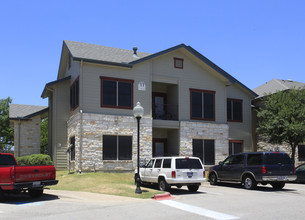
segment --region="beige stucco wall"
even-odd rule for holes
[[[52,138],[51,145],[52,143],[51,149],[52,154],[54,163],[57,169],[66,169],[67,167],[66,153],[67,147],[67,121],[70,116],[70,82],[66,81],[58,84],[54,89],[53,92],[51,107],[52,110],[50,112],[51,116],[49,121],[50,131],[51,129],[51,134],[50,138]]]
[[[252,145],[252,115],[251,102],[251,98],[249,94],[245,92],[242,92],[242,89],[238,86],[233,84],[233,85],[227,87],[227,98],[240,99],[243,101],[243,121],[241,122],[227,122],[229,126],[229,140],[242,140],[244,144],[244,152],[251,152],[253,148]]]

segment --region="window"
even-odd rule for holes
[[[70,140],[69,153],[70,151],[70,161],[76,160],[75,159],[75,137],[71,137]]]
[[[72,110],[72,111],[76,109],[79,105],[79,76],[73,83],[70,88],[70,110]]]
[[[153,159],[149,161],[145,167],[148,168],[152,168],[155,160]]]
[[[120,79],[115,78],[101,77],[101,107],[121,108],[126,109],[132,109],[133,107],[133,85],[134,81],[132,80]]]
[[[199,157],[204,165],[214,165],[215,163],[215,147],[214,140],[209,140],[193,139],[193,156],[198,157]]]
[[[242,140],[240,141],[229,141],[229,155],[235,154],[243,152],[243,142]]]
[[[250,165],[262,165],[263,161],[263,154],[248,154],[247,159],[247,164]]]
[[[224,161],[224,165],[231,165],[244,164],[244,155],[236,155],[234,156],[229,157]]]
[[[163,164],[163,168],[171,168],[171,159],[164,159]]]
[[[286,164],[291,164],[292,162],[290,158],[287,154],[277,153],[266,153],[266,164],[269,165]]]
[[[299,145],[298,148],[298,160],[301,161],[305,161],[305,145]]]
[[[155,163],[154,169],[155,168],[161,168],[162,159],[157,159]]]
[[[185,159],[176,159],[176,169],[202,169],[202,166],[199,160],[197,159],[183,158]]]
[[[104,135],[103,138],[103,160],[131,160],[132,158],[132,136],[120,136],[108,135]]]
[[[184,59],[180,58],[174,58],[174,67],[179,69],[183,69],[183,63]]]
[[[190,89],[191,98],[190,96],[191,104],[191,119],[200,120],[204,120],[215,121],[215,91],[199,90],[194,89]]]
[[[238,99],[229,99],[228,97],[227,102],[227,121],[236,122],[241,122],[243,121],[243,117],[242,108],[243,101]]]

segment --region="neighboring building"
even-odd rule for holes
[[[9,108],[9,112],[10,126],[14,128],[14,152],[15,156],[24,156],[32,154],[39,154],[40,152],[41,144],[40,140],[41,122],[42,119],[48,116],[48,107],[42,106],[25,105],[15,104],[10,104]]]
[[[263,106],[263,98],[268,95],[271,95],[280,91],[283,91],[295,88],[296,89],[301,88],[305,88],[305,83],[298,82],[290,80],[287,80],[273,79],[258,87],[252,90],[259,95],[258,96],[253,102],[252,102],[255,107],[254,109],[262,108]],[[263,151],[278,150],[286,152],[290,155],[291,155],[291,148],[288,144],[284,144],[280,146],[278,145],[272,145],[266,142],[263,138],[254,134],[252,139],[256,139],[254,146],[254,150],[257,151]],[[305,160],[305,146],[304,144],[300,144],[296,150],[295,160],[296,164],[303,163]],[[254,132],[257,126],[257,122],[256,111],[254,111],[253,114],[253,120]]]
[[[252,151],[252,127],[251,100],[256,97],[255,93],[195,50],[191,47],[182,44],[154,54],[138,52],[136,48],[127,50],[64,40],[63,44],[57,80],[46,84],[41,96],[49,99],[49,150],[57,168],[66,168],[68,160],[67,151],[70,146],[72,164],[75,170],[88,171],[130,171],[135,169],[137,154],[137,125],[132,110],[138,100],[145,109],[144,117],[141,119],[140,154],[141,159],[148,159],[153,156],[174,155],[188,156],[192,155],[199,156],[205,165],[213,165],[224,159],[230,153],[242,151]]]

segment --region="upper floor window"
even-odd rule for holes
[[[133,85],[134,81],[132,80],[121,79],[105,77],[100,77],[101,79],[101,107],[119,108],[128,109],[132,109],[133,105]]]
[[[73,83],[70,88],[70,110],[72,110],[72,111],[78,107],[79,105],[79,76]]]
[[[184,59],[180,58],[176,58],[175,56],[174,61],[174,67],[176,68],[183,69],[183,63]]]
[[[190,93],[191,113],[191,119],[199,120],[203,120],[214,121],[215,119],[215,91],[202,90],[194,89],[190,89]]]
[[[228,98],[227,101],[227,121],[238,122],[242,122],[243,120],[242,107],[243,101],[239,99],[232,99]]]

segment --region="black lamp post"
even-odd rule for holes
[[[137,120],[137,145],[138,143],[137,150],[137,172],[135,175],[136,187],[137,185],[135,193],[141,194],[142,192],[140,186],[141,181],[140,176],[139,165],[140,167],[139,157],[140,159],[140,121],[142,117],[144,114],[144,109],[141,105],[140,102],[137,102],[136,106],[133,108],[133,112],[134,116]]]

